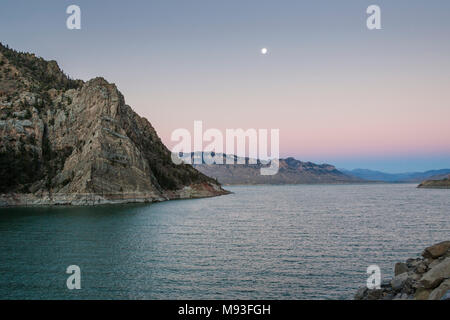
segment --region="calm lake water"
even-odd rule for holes
[[[0,209],[0,299],[351,299],[358,287],[365,284],[367,266],[373,264],[380,265],[383,279],[392,276],[394,263],[418,256],[423,248],[436,242],[450,239],[450,190],[417,189],[412,184],[366,185],[228,186],[234,194],[215,198],[164,202],[150,205],[127,205],[94,207],[36,208]],[[81,269],[81,290],[67,290],[65,269],[70,265],[78,265]]]

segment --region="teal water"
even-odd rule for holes
[[[394,263],[418,255],[424,247],[439,241],[450,240],[450,190],[418,189],[409,184],[386,185],[313,185],[283,186],[237,186],[228,188],[235,194],[215,198],[175,201],[146,205],[126,205],[91,207],[22,208],[0,209],[0,299],[351,299],[357,288],[365,284],[367,265],[379,264],[384,279],[392,276]],[[81,290],[67,290],[65,269],[70,265],[78,265],[81,269]]]

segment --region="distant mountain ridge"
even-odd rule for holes
[[[432,180],[436,180],[445,178],[450,173],[450,169],[431,170],[424,172],[395,173],[384,173],[384,172],[366,169],[357,169],[351,170],[339,169],[344,173],[366,180],[372,181],[393,182],[420,182],[427,179]]]
[[[273,175],[261,175],[260,169],[267,166],[257,159],[257,164],[249,164],[249,158],[239,158],[246,164],[225,164],[226,155],[222,155],[224,159],[224,164],[215,164],[209,165],[202,162],[202,164],[193,164],[194,168],[206,175],[219,181],[219,183],[231,185],[236,184],[318,184],[323,183],[327,184],[350,183],[363,182],[362,179],[342,173],[333,166],[328,164],[317,164],[310,162],[304,162],[291,157],[279,160],[279,170],[277,174]],[[196,153],[191,157],[201,157],[201,154]],[[239,157],[233,156],[236,162]]]

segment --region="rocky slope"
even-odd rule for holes
[[[427,180],[422,182],[418,187],[421,188],[433,188],[450,189],[450,176],[447,176],[446,178],[438,180]]]
[[[356,294],[354,299],[363,300],[450,300],[450,241],[445,241],[426,248],[422,253],[422,257],[409,259],[404,263],[399,262],[395,266],[394,271],[395,275],[393,279],[382,283],[380,289],[368,289],[365,287],[360,288]]]
[[[249,164],[249,159],[245,158],[245,164],[215,164],[211,165],[203,164],[194,165],[195,168],[206,175],[215,179],[221,183],[230,185],[237,184],[312,184],[325,183],[329,184],[362,182],[364,180],[344,174],[331,165],[325,164],[315,164],[311,162],[303,162],[292,158],[280,159],[279,164],[279,170],[277,174],[273,175],[261,175],[260,169],[264,166],[259,160],[256,164]]]
[[[176,165],[172,163],[169,150],[164,146],[151,124],[144,118],[139,117],[125,102],[124,98],[115,85],[100,77],[86,82],[71,79],[62,72],[55,61],[46,61],[31,54],[17,52],[0,44],[0,206],[12,205],[85,204],[158,201],[170,199],[213,196],[227,193],[216,181],[200,173],[189,165]]]

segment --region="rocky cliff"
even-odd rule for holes
[[[163,144],[149,121],[137,115],[125,102],[124,98],[115,85],[102,78],[96,78],[87,82],[71,79],[63,73],[55,61],[46,61],[31,54],[17,52],[0,44],[0,206],[11,205],[86,204],[160,201],[170,199],[214,196],[227,193],[216,181],[200,173],[189,165],[176,165],[172,163],[169,151]]]
[[[382,282],[379,289],[369,289],[365,287],[360,288],[356,294],[354,299],[364,300],[450,300],[450,241],[445,241],[429,247],[424,250],[421,257],[408,259],[405,263],[400,262],[396,264],[394,270],[395,276],[391,280]]]
[[[279,159],[279,170],[277,174],[273,175],[261,175],[261,168],[265,166],[258,159],[257,164],[250,164],[248,158],[242,160],[246,163],[244,164],[224,164],[214,164],[210,165],[204,164],[194,164],[195,168],[206,175],[215,179],[220,183],[232,185],[235,184],[318,184],[323,183],[327,184],[350,183],[362,182],[362,179],[344,174],[331,165],[327,164],[318,164],[300,161],[293,158]]]

